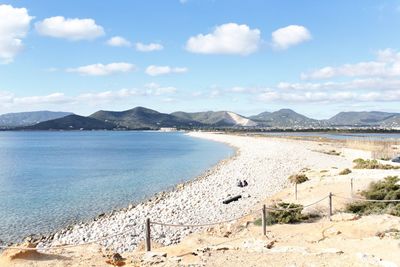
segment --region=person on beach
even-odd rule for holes
[[[245,187],[249,184],[248,183],[245,179],[243,182],[243,187]]]
[[[243,187],[243,184],[241,180],[238,180],[237,185],[239,187]]]

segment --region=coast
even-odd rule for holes
[[[305,168],[316,169],[345,168],[351,166],[351,161],[345,158],[324,154],[316,151],[321,148],[317,142],[303,141],[261,137],[255,137],[196,132],[187,134],[195,138],[203,138],[218,142],[223,142],[236,148],[236,154],[229,159],[224,160],[192,181],[179,185],[172,191],[159,193],[150,199],[136,206],[130,205],[128,208],[97,217],[95,220],[78,224],[59,231],[52,235],[46,237],[39,243],[39,247],[45,247],[75,244],[82,244],[103,238],[100,244],[107,249],[119,252],[133,251],[144,240],[144,223],[146,218],[159,222],[175,224],[202,224],[227,220],[244,215],[256,207],[261,201],[285,188],[288,184],[287,177]],[[158,243],[165,245],[177,243],[184,237],[195,231],[202,231],[205,227],[193,228],[178,228],[154,227],[152,234],[153,239]],[[225,199],[239,194],[243,197],[240,200],[227,205],[222,203]],[[237,180],[246,180],[249,185],[243,188],[236,187]],[[107,238],[123,231],[127,234]]]

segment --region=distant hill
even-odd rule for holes
[[[215,127],[239,126],[248,127],[256,126],[257,123],[245,117],[235,113],[227,111],[218,111],[216,112],[212,111],[202,112],[188,113],[179,111],[181,112],[175,112],[170,114],[178,118],[196,121],[202,124]]]
[[[184,118],[180,118],[169,114],[161,113],[160,112],[142,107],[137,107],[132,109],[124,111],[119,112],[113,111],[99,111],[89,116],[91,117],[104,122],[116,124],[119,127],[124,127],[130,129],[142,129],[146,128],[151,129],[157,129],[161,127],[198,127],[203,125],[196,121]]]
[[[69,115],[65,117],[47,121],[36,124],[31,126],[27,126],[19,129],[26,130],[111,130],[117,128],[114,124],[101,121],[93,118],[76,115],[72,114],[74,115]]]
[[[0,115],[0,128],[7,128],[20,127],[32,125],[45,121],[64,117],[72,114],[73,113],[65,112],[40,111],[33,112],[29,112],[11,113]]]
[[[100,110],[87,117],[80,116],[64,112],[51,112],[47,111],[37,112],[11,113],[0,116],[0,130],[7,130],[98,130],[102,129],[113,130],[156,130],[163,127],[181,128],[229,128],[240,127],[293,129],[343,127],[369,127],[400,128],[400,113],[394,113],[373,111],[369,112],[341,112],[327,120],[318,120],[307,117],[290,109],[283,109],[273,112],[263,112],[257,115],[246,117],[230,111],[218,111],[196,112],[191,113],[180,111],[169,114],[163,113],[150,109],[142,107],[138,107],[124,111],[108,111]],[[46,119],[56,117],[55,119],[46,120]]]
[[[330,125],[337,126],[380,126],[383,121],[388,120],[393,117],[400,115],[399,113],[390,113],[384,112],[372,111],[370,112],[341,112],[336,115],[328,120],[327,121]]]
[[[309,118],[294,111],[290,109],[283,109],[273,112],[264,112],[254,116],[248,117],[253,120],[262,126],[276,127],[280,127],[284,128],[289,127],[311,127],[320,125],[320,122],[317,120]]]
[[[387,119],[386,119],[380,123],[380,126],[390,128],[400,128],[400,114],[391,117]]]

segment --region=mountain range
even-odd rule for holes
[[[100,110],[87,117],[65,112],[56,112],[44,111],[34,112],[12,113],[0,115],[0,128],[6,129],[25,130],[98,130],[102,129],[109,130],[134,130],[157,129],[164,127],[185,128],[183,129],[196,128],[269,128],[294,129],[340,127],[369,127],[392,128],[400,128],[400,113],[393,113],[373,111],[369,112],[341,112],[329,119],[325,120],[318,120],[307,117],[296,112],[290,109],[283,109],[273,112],[264,112],[257,115],[246,117],[230,111],[211,111],[190,113],[181,111],[175,112],[169,114],[142,107],[138,107],[123,111],[110,111]]]
[[[42,111],[37,111],[33,112],[10,113],[0,115],[0,128],[9,128],[25,126],[33,125],[41,122],[60,118],[73,114],[69,112],[62,112]]]

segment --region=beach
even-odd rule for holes
[[[154,222],[177,224],[204,224],[227,220],[247,214],[256,208],[261,201],[288,186],[287,177],[306,168],[313,169],[340,169],[352,166],[351,161],[345,158],[316,152],[322,148],[315,142],[259,137],[254,137],[195,132],[191,132],[189,136],[225,143],[236,148],[236,154],[232,157],[222,161],[199,177],[187,183],[178,185],[174,190],[160,193],[146,201],[136,206],[131,205],[125,209],[102,215],[91,221],[72,226],[45,237],[44,242],[40,242],[39,247],[47,247],[71,244],[81,244],[115,235],[123,231],[128,233],[104,240],[100,243],[103,247],[119,252],[133,251],[144,239],[145,219],[149,218]],[[194,228],[185,227],[179,228],[154,227],[152,234],[153,240],[160,244],[167,245],[177,243],[185,236],[195,231],[204,230],[204,227]],[[222,203],[225,199],[237,195],[243,196],[240,200],[227,205]],[[248,181],[248,186],[241,188],[236,186],[238,180],[244,180]]]
[[[190,136],[224,143],[237,149],[235,155],[228,159],[223,160],[194,180],[178,185],[171,191],[161,192],[140,204],[100,215],[93,220],[70,226],[51,235],[44,236],[37,246],[40,251],[8,250],[0,257],[0,264],[7,266],[24,266],[29,263],[33,266],[101,266],[118,252],[125,258],[126,266],[223,266],[227,261],[232,266],[260,266],[261,262],[272,262],[277,266],[287,266],[291,264],[314,264],[321,267],[327,264],[353,266],[398,266],[400,259],[391,252],[399,248],[397,229],[400,218],[386,214],[362,216],[342,212],[349,200],[366,188],[370,182],[380,180],[389,175],[395,176],[400,174],[399,169],[385,170],[354,169],[353,160],[357,158],[371,159],[372,152],[348,147],[339,142],[300,140],[296,139],[197,132],[190,132]],[[315,220],[297,224],[279,224],[268,226],[266,235],[262,235],[262,228],[254,222],[260,218],[262,205],[269,205],[280,201],[300,203],[304,205],[303,214],[318,214]],[[144,253],[145,222],[147,218],[156,223],[199,225],[207,224],[203,227],[176,227],[151,224],[152,252]],[[293,185],[288,184],[288,176],[297,173],[305,173],[309,180],[298,186],[298,200],[294,196]],[[328,217],[329,206],[327,196],[333,192],[333,216]],[[223,200],[236,195],[243,196],[238,200],[224,205]],[[247,180],[248,186],[240,188],[236,184],[238,180]],[[350,168],[352,172],[346,175],[339,174],[344,168]],[[350,188],[350,180],[353,181],[353,196]],[[214,222],[225,222],[215,225],[206,225]],[[50,250],[44,250],[50,247],[60,247]],[[27,243],[21,246],[32,246]]]

